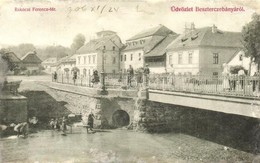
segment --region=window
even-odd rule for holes
[[[188,63],[191,64],[192,64],[193,54],[192,52],[188,54]]]
[[[97,58],[95,57],[97,56],[93,55],[93,63],[96,63],[95,59]]]
[[[182,64],[182,53],[179,53],[178,56],[178,64]]]
[[[91,56],[88,56],[88,62],[90,65],[91,61]]]
[[[218,72],[213,72],[213,76],[218,76]]]
[[[113,46],[113,51],[115,51],[115,46]]]
[[[126,55],[124,55],[124,61],[126,61]]]
[[[218,53],[213,53],[213,64],[218,64],[219,60],[219,56]]]
[[[131,54],[131,62],[133,59],[133,54]]]
[[[115,64],[116,62],[116,57],[113,57],[113,59],[112,63]]]
[[[239,61],[242,61],[243,60],[243,56],[242,53],[239,57]]]
[[[86,56],[84,56],[84,64],[86,64]]]
[[[173,64],[172,63],[172,55],[169,55],[169,65]]]
[[[123,61],[123,55],[120,56],[121,62]]]
[[[141,61],[141,53],[139,53],[139,61]]]

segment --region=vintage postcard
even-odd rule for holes
[[[31,163],[63,162],[72,163],[76,162],[89,163],[156,163],[197,162],[260,162],[260,11],[260,0],[254,0],[55,0],[0,0],[0,162]]]

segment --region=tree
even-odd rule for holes
[[[14,63],[9,54],[9,51],[5,49],[1,49],[0,52],[0,56],[2,57],[1,60],[3,63],[0,63],[2,68],[0,69],[4,70],[4,72],[5,74],[8,70],[13,71],[18,68],[18,65],[15,63]],[[2,67],[3,66],[5,67]]]
[[[20,44],[17,46],[9,46],[8,49],[16,54],[18,54],[16,55],[20,58],[29,52],[34,51],[36,51],[36,47],[32,44],[26,43],[22,43],[24,44]]]
[[[242,33],[244,50],[247,57],[250,57],[251,61],[254,60],[254,62],[258,64],[258,71],[260,68],[260,15],[256,13],[255,12],[252,16],[252,20],[247,24],[244,27],[243,25]]]
[[[85,36],[82,34],[77,34],[74,39],[72,45],[71,43],[71,48],[74,52],[84,45],[85,41]]]

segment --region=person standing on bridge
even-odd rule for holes
[[[224,69],[222,73],[223,79],[223,84],[222,82],[223,86],[224,91],[230,90],[229,78],[230,74],[228,65],[225,63],[224,62],[223,67]]]
[[[240,82],[239,81],[241,88],[242,91],[244,89],[245,81],[244,83],[245,77],[245,71],[242,69],[241,68],[238,72],[238,74]]]
[[[127,70],[127,83],[130,88],[131,86],[131,81],[134,75],[134,71],[131,65],[129,65],[129,68]]]
[[[145,86],[148,86],[148,82],[149,78],[150,70],[148,66],[148,64],[146,64],[146,65],[143,72],[144,72],[144,78]]]

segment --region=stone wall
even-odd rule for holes
[[[19,99],[18,97],[16,98],[4,99],[0,99],[0,120],[3,121],[6,117],[5,122],[11,124],[9,123],[13,123],[26,122],[27,120],[27,99],[19,96]]]

